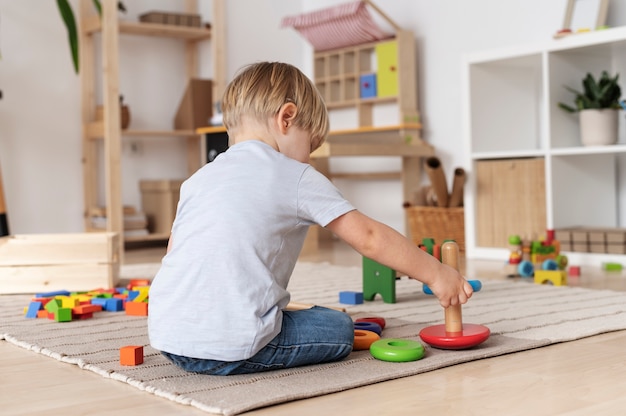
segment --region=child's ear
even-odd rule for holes
[[[293,123],[293,121],[297,113],[297,106],[291,102],[286,102],[281,108],[279,112],[279,127],[282,133],[285,134],[287,130]]]

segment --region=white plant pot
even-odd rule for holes
[[[588,109],[579,111],[579,116],[581,135],[581,143],[586,146],[611,145],[617,143],[618,135],[618,118],[619,110],[613,109]]]

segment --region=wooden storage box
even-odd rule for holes
[[[580,227],[559,229],[555,230],[555,238],[560,241],[562,251],[568,251],[590,253],[626,254],[626,229],[622,228],[602,228]]]
[[[465,251],[464,209],[460,207],[451,208],[423,206],[410,206],[405,209],[409,224],[411,239],[417,244],[421,244],[424,238],[433,238],[436,244],[441,244],[446,240],[452,240],[456,241],[461,252]]]
[[[547,221],[546,217],[545,166],[543,158],[530,158],[526,159],[484,160],[476,161],[476,244],[481,247],[509,247],[508,238],[513,235],[519,235],[523,238],[536,239],[545,234]]]
[[[148,228],[151,233],[165,234],[169,235],[175,216],[180,193],[180,186],[184,180],[143,180],[139,182],[142,196],[142,209],[148,219]]]
[[[139,16],[139,21],[145,23],[154,23],[171,25],[195,27],[201,27],[201,16],[196,14],[188,14],[178,13],[162,12],[152,11]]]
[[[119,279],[119,238],[117,233],[80,233],[76,234],[30,234],[16,235],[0,238],[0,294],[33,293],[55,291],[59,290],[78,291],[92,290],[98,288],[111,288],[117,286]]]

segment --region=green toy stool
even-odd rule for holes
[[[378,293],[382,296],[384,303],[396,303],[396,272],[388,267],[366,257],[363,257],[362,267],[363,271],[363,299],[371,302]]]

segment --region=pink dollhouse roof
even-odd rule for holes
[[[369,12],[365,1],[357,1],[295,16],[289,16],[282,19],[281,27],[293,27],[310,42],[316,51],[323,51],[391,38],[393,34],[386,33],[375,23]]]

